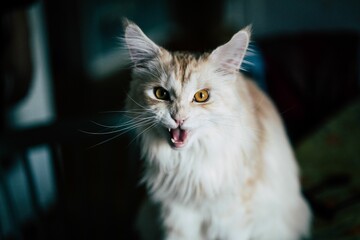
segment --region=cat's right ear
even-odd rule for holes
[[[124,32],[124,41],[129,53],[131,60],[135,66],[148,61],[156,57],[160,52],[160,48],[144,34],[140,28],[136,24],[126,19],[123,20]]]

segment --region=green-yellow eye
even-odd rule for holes
[[[208,100],[210,95],[209,96],[209,91],[206,89],[202,89],[204,90],[201,90],[195,93],[194,97],[194,101],[199,103],[203,103],[207,101]]]
[[[156,87],[155,89],[154,87],[154,94],[157,99],[164,100],[169,100],[170,98],[168,91],[167,92],[164,88],[160,87]]]

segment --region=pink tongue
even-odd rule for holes
[[[176,142],[184,142],[187,136],[187,132],[179,128],[175,128],[177,129],[171,129],[171,135],[172,139]]]

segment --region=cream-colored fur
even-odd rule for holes
[[[159,47],[146,37],[135,24],[127,22],[125,29],[125,41],[134,65],[132,82],[127,103],[127,109],[135,124],[145,168],[143,180],[147,187],[151,201],[160,207],[160,222],[163,232],[163,238],[169,240],[221,239],[226,240],[297,240],[309,235],[310,211],[300,192],[298,168],[279,115],[270,100],[249,80],[238,71],[247,48],[250,34],[248,28],[239,32],[227,43],[219,47],[210,54],[205,54],[199,57],[186,53],[171,53]],[[168,129],[178,129],[187,133],[185,141],[176,146]],[[205,88],[210,93],[208,101],[201,103],[194,101],[194,93]],[[161,100],[155,94],[153,90],[160,86],[168,92],[170,98]],[[144,226],[142,236],[146,239],[158,239],[149,233]],[[146,221],[142,217],[140,226],[147,225]],[[157,220],[150,217],[148,224]]]

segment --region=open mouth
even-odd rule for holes
[[[170,134],[170,139],[173,147],[176,148],[181,148],[186,144],[189,133],[187,130],[185,130],[180,127],[174,129],[170,129],[170,127],[168,130]]]

